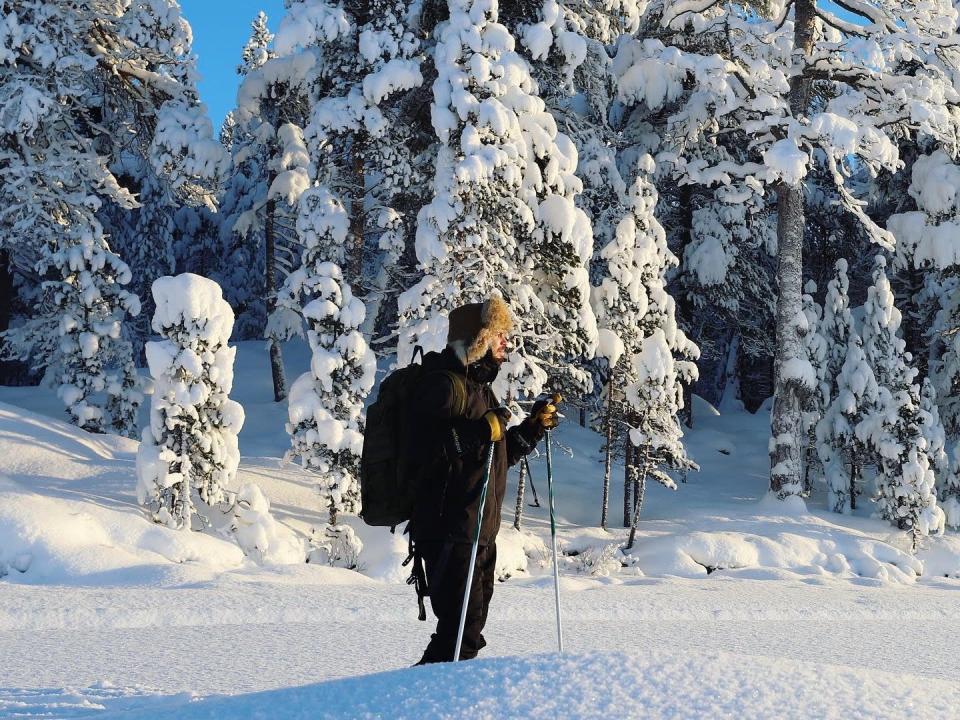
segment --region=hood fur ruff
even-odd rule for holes
[[[462,306],[451,311],[447,345],[452,348],[462,363],[467,366],[482,358],[491,346],[498,333],[511,334],[514,327],[514,320],[509,307],[503,298],[498,295],[493,295],[484,303],[476,303]]]

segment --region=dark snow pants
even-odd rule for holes
[[[423,560],[432,609],[438,620],[436,628],[419,664],[452,661],[455,649],[472,545],[461,543],[424,543],[417,544]],[[460,656],[460,660],[473,659],[486,644],[482,632],[486,619],[495,581],[496,545],[478,546],[476,563],[469,601]]]

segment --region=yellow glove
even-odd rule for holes
[[[496,442],[502,439],[506,431],[507,424],[512,416],[511,411],[503,406],[486,412],[484,416],[490,426],[490,440]]]
[[[536,402],[532,408],[529,415],[529,420],[546,430],[555,428],[559,422],[557,411],[557,405],[561,402],[562,398],[559,393],[554,393],[550,398],[542,399]]]

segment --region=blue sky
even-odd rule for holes
[[[283,12],[283,0],[231,0],[227,3],[220,0],[179,0],[183,14],[193,29],[193,49],[198,57],[198,65],[201,78],[199,89],[201,100],[207,105],[214,127],[218,131],[225,115],[234,106],[239,79],[236,70],[243,47],[250,33],[250,24],[260,9],[268,14],[270,28],[275,31]]]

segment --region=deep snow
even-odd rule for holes
[[[929,540],[915,559],[906,552],[906,538],[882,521],[827,513],[821,490],[803,508],[766,500],[766,418],[725,407],[722,415],[698,401],[688,448],[704,470],[690,475],[677,491],[649,487],[636,550],[618,561],[625,529],[598,530],[600,490],[599,437],[568,420],[556,434],[557,503],[560,516],[562,590],[567,648],[577,658],[529,657],[555,649],[546,508],[527,508],[523,534],[512,531],[512,497],[505,504],[501,574],[512,576],[497,587],[488,628],[486,656],[523,656],[450,668],[423,668],[369,677],[355,676],[404,668],[417,660],[431,628],[417,621],[413,591],[402,582],[403,539],[354,523],[365,543],[360,572],[305,564],[257,566],[230,539],[154,526],[136,506],[133,467],[137,443],[112,436],[90,436],[60,421],[62,409],[51,390],[0,387],[0,565],[8,574],[0,582],[0,658],[14,658],[0,665],[0,715],[78,716],[123,711],[132,716],[222,717],[315,715],[334,707],[342,718],[392,708],[402,695],[411,716],[460,716],[487,692],[514,716],[583,717],[583,697],[601,714],[605,703],[626,716],[663,717],[909,717],[941,716],[960,699],[948,681],[958,677],[960,542],[955,534]],[[249,418],[240,436],[242,459],[238,481],[259,483],[292,538],[302,538],[325,517],[309,478],[295,466],[283,466],[285,405],[271,403],[266,353],[260,343],[240,343],[235,393]],[[292,372],[307,366],[306,347],[291,343],[284,355]],[[622,468],[617,468],[610,518],[621,518]],[[268,695],[209,700],[178,707],[196,697],[261,691]],[[542,499],[546,494],[543,461],[535,458],[531,467]],[[290,689],[291,685],[350,678],[311,688]],[[473,715],[494,717],[492,706],[477,705]]]

